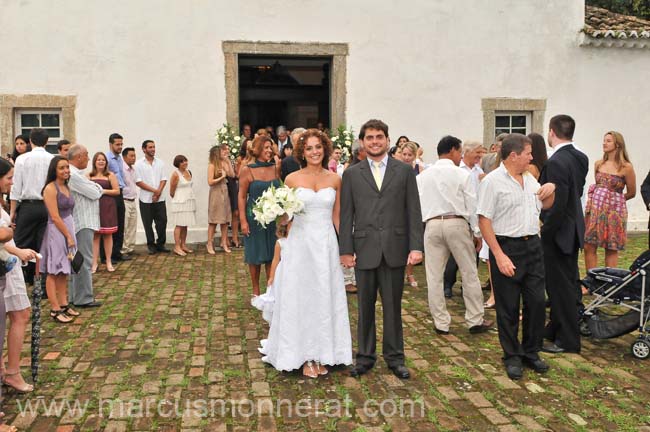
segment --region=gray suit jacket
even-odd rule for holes
[[[409,252],[414,250],[423,251],[423,228],[420,204],[415,175],[411,167],[392,158],[388,159],[381,190],[378,190],[367,161],[362,161],[346,170],[343,175],[341,198],[340,225],[340,255],[356,254],[356,267],[362,271],[379,267],[383,255],[389,267],[401,267],[406,265]]]

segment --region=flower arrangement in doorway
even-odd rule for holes
[[[224,123],[222,127],[218,129],[215,135],[215,145],[229,145],[229,153],[232,159],[238,157],[240,151],[241,141],[241,137],[235,133],[232,127],[228,123]]]
[[[345,125],[339,125],[335,133],[331,138],[332,143],[335,148],[340,148],[342,152],[341,163],[346,163],[350,158],[352,153],[351,148],[354,141],[354,134],[352,128],[347,129]]]

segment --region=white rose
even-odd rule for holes
[[[338,138],[338,136],[337,138],[336,136],[331,139],[332,142],[336,142]]]
[[[234,141],[239,142],[241,138],[239,136],[235,136],[234,139]]]
[[[221,135],[222,134],[225,134],[227,132],[227,128],[226,127],[222,127],[220,130]]]
[[[345,145],[350,146],[352,144],[351,141],[347,140],[345,141]]]

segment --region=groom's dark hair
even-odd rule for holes
[[[452,149],[460,150],[462,141],[454,136],[448,135],[442,138],[439,142],[437,146],[437,152],[438,156],[450,153]]]
[[[388,132],[388,127],[383,121],[375,119],[371,119],[364,123],[361,128],[359,134],[359,139],[363,140],[365,136],[365,131],[368,129],[372,129],[379,130],[383,131],[387,139],[389,135]]]

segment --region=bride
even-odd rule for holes
[[[339,252],[336,231],[339,226],[340,191],[341,179],[337,174],[328,170],[327,165],[332,153],[332,145],[328,137],[317,129],[309,129],[301,135],[294,147],[294,155],[303,168],[286,177],[285,185],[297,189],[297,196],[305,203],[304,212],[294,217],[287,238],[282,244],[281,258],[274,275],[273,286],[274,305],[268,339],[261,341],[262,360],[274,366],[277,370],[288,371],[302,367],[303,375],[312,378],[329,373],[325,365],[352,364],[352,351],[347,302],[343,276],[339,261]]]

